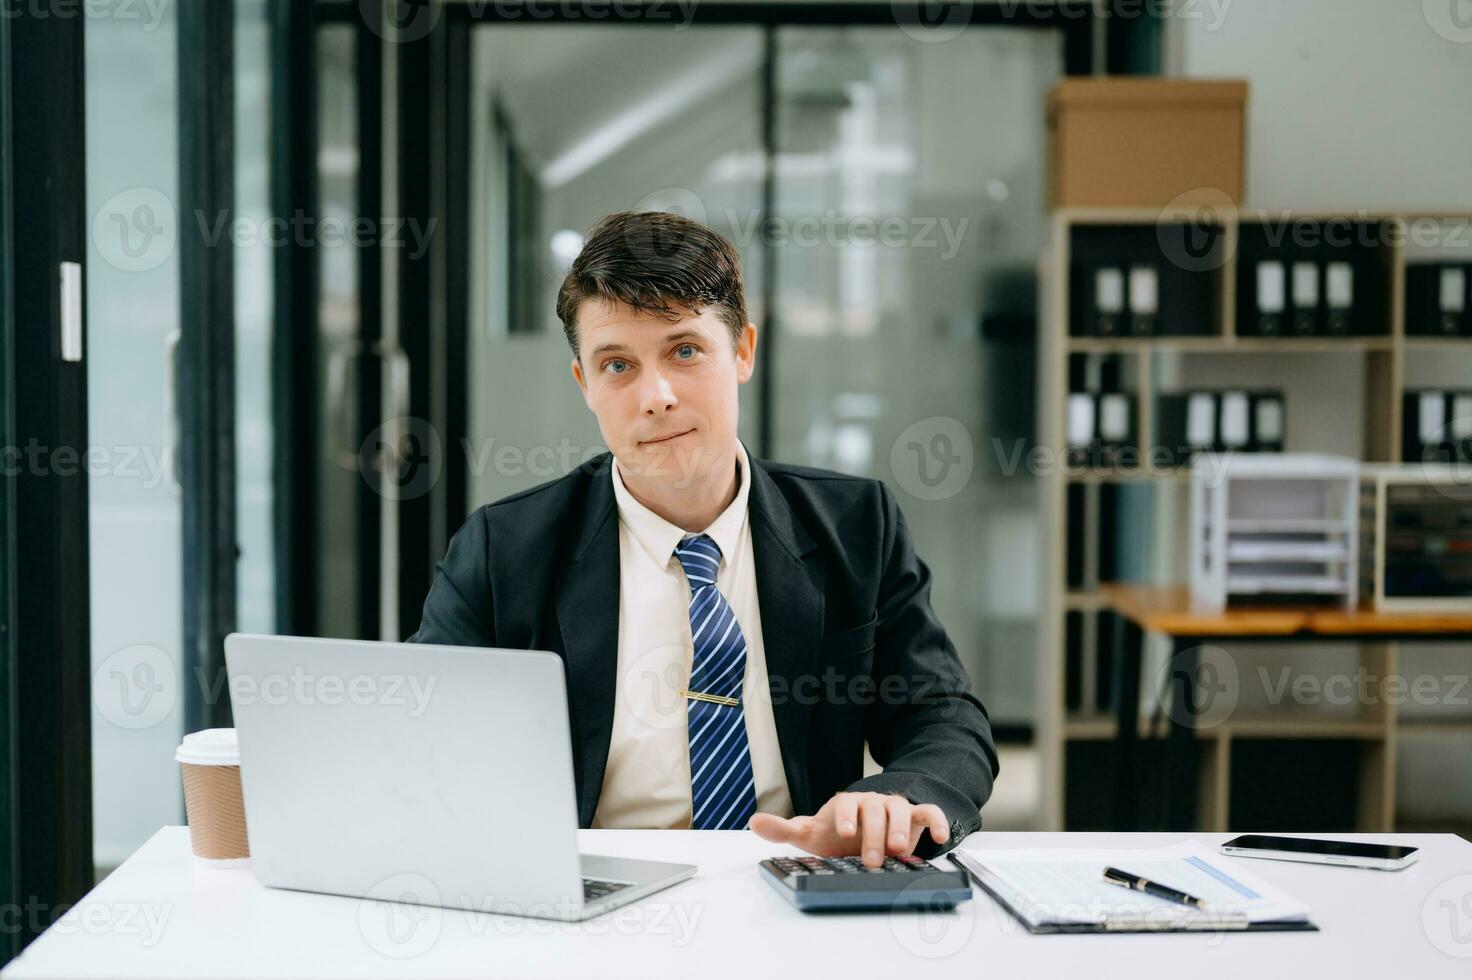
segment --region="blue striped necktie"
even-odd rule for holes
[[[697,829],[744,829],[756,809],[754,778],[741,699],[747,652],[746,642],[731,607],[716,585],[721,550],[707,534],[688,536],[677,545],[674,553],[684,569],[691,588],[689,612],[693,642],[693,657],[689,688],[688,726],[692,795],[692,828]]]

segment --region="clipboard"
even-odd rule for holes
[[[946,857],[1031,934],[1175,933],[1186,932],[1315,932],[1320,930],[1308,917],[1307,909],[1266,883],[1236,869],[1225,870],[1219,858],[1193,842],[1164,849],[1135,849],[1106,852],[1057,849],[1048,851],[954,850]],[[1256,917],[1244,909],[1228,915],[1203,913],[1115,885],[1102,886],[1118,893],[1099,892],[1113,901],[1108,907],[1092,907],[1099,897],[1086,889],[1077,891],[1077,903],[1058,902],[1059,895],[1028,895],[1008,871],[1026,866],[1017,860],[1034,861],[1052,877],[1064,882],[1083,867],[1117,864],[1128,868],[1149,867],[1159,879],[1180,888],[1168,869],[1163,876],[1157,868],[1182,861],[1180,875],[1208,876],[1243,895],[1243,905],[1256,909]],[[1058,869],[1047,868],[1054,861]]]

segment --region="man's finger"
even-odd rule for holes
[[[936,804],[922,804],[912,811],[912,825],[917,826],[917,840],[919,828],[928,828],[933,841],[938,844],[943,844],[948,841],[950,834],[950,829],[945,813]]]
[[[891,795],[885,801],[888,819],[888,838],[886,844],[888,854],[901,855],[909,853],[908,845],[912,806],[908,799],[897,795]]]
[[[913,807],[910,814],[908,847],[907,854],[913,854],[915,849],[918,845],[922,835],[929,826],[929,819],[928,810],[931,805],[925,804],[920,804]]]
[[[800,831],[795,819],[782,818],[774,814],[758,812],[751,817],[748,827],[765,840],[777,843],[785,843],[800,835]]]
[[[834,808],[833,813],[834,824],[838,833],[842,838],[849,839],[853,837],[857,831],[858,821],[858,804],[859,798],[856,794],[844,793],[835,797],[833,801]]]
[[[862,837],[861,853],[864,864],[869,867],[878,867],[883,864],[887,818],[887,811],[883,801],[876,796],[865,796],[860,805],[860,813]]]

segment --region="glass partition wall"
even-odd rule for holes
[[[477,24],[472,36],[468,496],[471,508],[548,480],[602,450],[595,421],[576,390],[554,305],[556,290],[588,227],[604,213],[624,209],[669,209],[704,222],[729,237],[742,253],[750,314],[762,331],[757,375],[741,392],[741,438],[759,456],[884,479],[895,493],[935,578],[933,601],[997,722],[1028,723],[1033,712],[1033,628],[1037,605],[1036,482],[1007,465],[1031,430],[1031,408],[1016,383],[1030,384],[1036,260],[1047,234],[1042,185],[1044,93],[1064,71],[1064,45],[1058,32],[971,27],[942,44],[896,26],[697,25],[687,29]]]

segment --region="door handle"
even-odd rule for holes
[[[163,361],[164,381],[163,392],[165,423],[165,443],[162,456],[162,468],[167,484],[176,496],[182,492],[177,461],[179,436],[181,425],[178,407],[177,388],[177,357],[182,331],[176,328],[167,333],[164,339]]]
[[[374,344],[373,353],[383,360],[388,369],[387,388],[383,429],[382,451],[376,453],[376,462],[380,476],[391,477],[403,461],[408,430],[407,425],[412,393],[411,362],[406,352],[396,342],[381,340]]]
[[[353,427],[358,391],[357,372],[351,369],[363,355],[363,345],[358,340],[351,340],[336,347],[329,357],[326,372],[326,418],[333,460],[344,470],[354,471],[360,468],[360,445]]]

